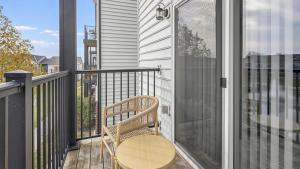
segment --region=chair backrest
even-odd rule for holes
[[[156,97],[150,96],[136,96],[135,99],[135,110],[137,111],[137,115],[131,117],[127,120],[124,121],[120,123],[120,134],[132,131],[139,128],[148,126],[153,125],[156,123],[157,123],[157,111],[159,103],[158,99]]]

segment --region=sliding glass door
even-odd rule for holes
[[[175,15],[175,141],[181,147],[198,163],[207,169],[216,169],[221,168],[222,149],[221,144],[222,137],[221,130],[222,123],[221,116],[221,89],[220,84],[221,62],[221,16],[219,12],[221,12],[221,0],[188,0],[176,6]]]
[[[240,100],[240,110],[237,115],[239,117],[236,128],[238,140],[236,160],[237,162],[235,168],[240,169],[300,169],[300,64],[300,0],[243,0],[241,5],[242,11],[241,16],[242,38],[241,55],[239,56],[241,73],[240,86]]]

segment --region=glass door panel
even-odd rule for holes
[[[175,15],[175,41],[176,45],[175,58],[175,141],[180,146],[196,160],[201,165],[207,169],[216,169],[221,168],[221,161],[222,153],[221,142],[222,138],[221,129],[221,98],[219,82],[220,78],[221,62],[221,57],[220,53],[221,47],[218,42],[219,34],[217,34],[217,27],[219,23],[217,19],[217,4],[216,0],[190,0],[176,7]]]
[[[250,169],[300,169],[300,109],[299,105],[300,89],[300,6],[300,0],[243,0],[242,41],[243,43],[241,61],[242,76],[241,83],[241,108],[239,124],[240,128],[239,136],[240,144],[238,148],[239,152],[239,163],[237,168]]]

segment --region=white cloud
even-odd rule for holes
[[[39,33],[44,34],[46,34],[54,37],[58,37],[59,35],[58,31],[47,29]]]
[[[22,25],[15,26],[16,29],[20,31],[33,31],[38,29],[35,27],[27,26],[23,25]]]
[[[33,48],[32,53],[39,54],[37,55],[52,56],[58,56],[59,52],[59,43],[54,41],[53,43],[53,41],[39,40],[31,40],[31,44],[33,45],[34,49]]]
[[[54,42],[50,42],[41,40],[31,40],[31,44],[35,47],[44,46],[48,47],[46,46],[54,46],[58,44]]]

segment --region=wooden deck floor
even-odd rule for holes
[[[104,168],[102,162],[100,162],[100,139],[98,138],[95,138],[91,139],[80,141],[80,150],[70,151],[68,154],[65,161],[64,168],[63,166],[64,169],[110,169],[110,158],[109,153],[105,152],[104,164]],[[183,158],[178,155],[176,157],[175,164],[170,168],[173,169],[193,169],[189,165]]]

